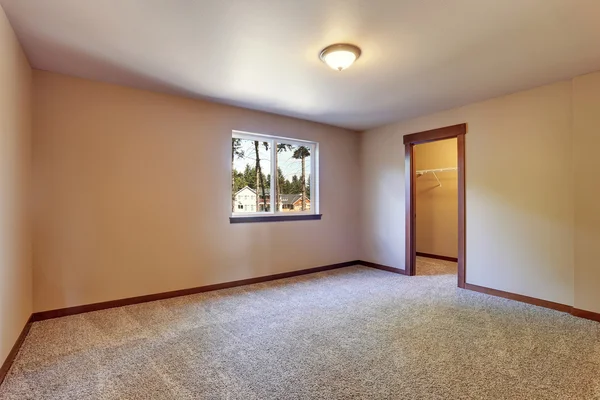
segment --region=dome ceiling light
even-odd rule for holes
[[[351,66],[361,55],[361,51],[359,47],[351,44],[333,44],[323,49],[319,56],[322,61],[334,70],[341,71]]]

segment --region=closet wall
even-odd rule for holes
[[[417,252],[450,257],[457,257],[458,243],[458,179],[457,171],[446,171],[434,173],[428,173],[418,176],[415,182],[416,192],[416,244]],[[415,162],[417,171],[424,170],[457,167],[457,139],[450,139],[422,144],[415,146]]]

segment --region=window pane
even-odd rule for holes
[[[277,211],[286,212],[295,212],[310,211],[310,178],[312,158],[312,145],[300,146],[279,142],[277,145],[277,165],[278,169],[276,183],[276,207]]]
[[[236,213],[269,212],[270,208],[271,154],[270,142],[256,141],[244,139],[232,138],[232,203],[231,208],[232,212]]]

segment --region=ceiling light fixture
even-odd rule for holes
[[[323,49],[319,56],[322,61],[334,70],[341,71],[351,66],[361,55],[361,51],[359,47],[351,44],[333,44]]]

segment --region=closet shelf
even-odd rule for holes
[[[441,182],[435,173],[438,172],[457,171],[457,167],[449,167],[447,168],[430,169],[422,170],[417,170],[416,173],[417,177],[419,177],[428,173],[432,173],[438,182],[438,187],[442,186]]]

